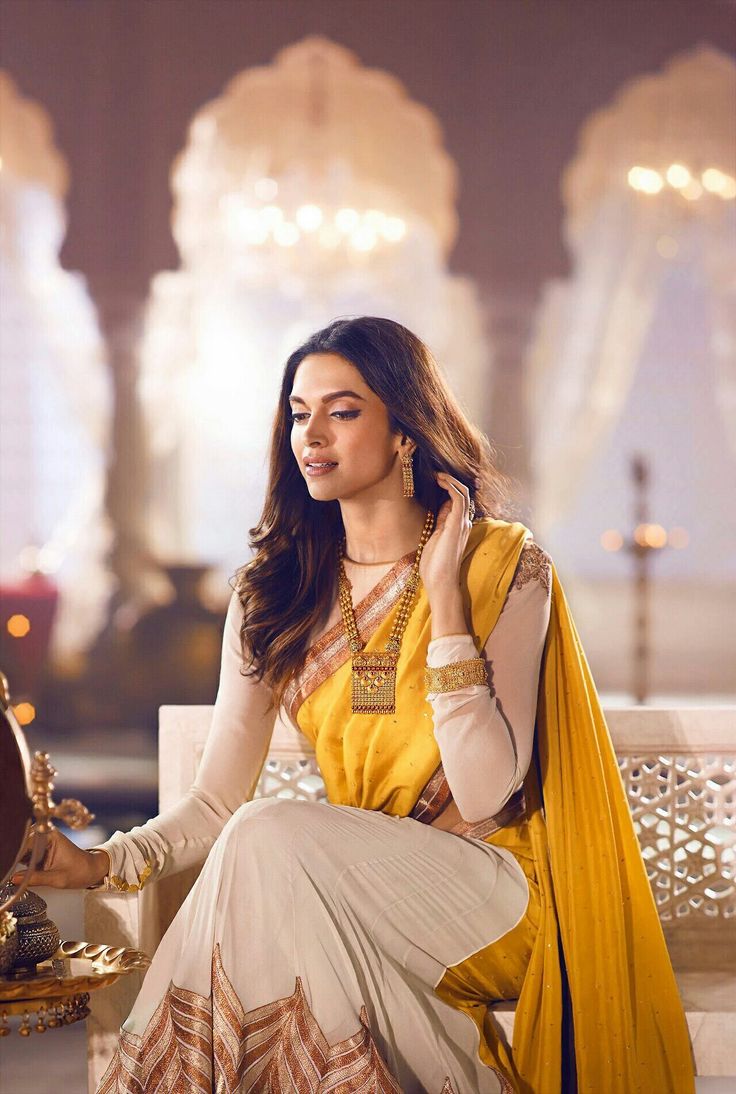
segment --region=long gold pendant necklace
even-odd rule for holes
[[[385,650],[364,652],[365,642],[360,639],[352,603],[351,590],[343,564],[346,547],[344,535],[339,548],[339,568],[338,579],[340,608],[352,658],[352,713],[395,713],[397,666],[403,634],[409,619],[413,600],[419,585],[419,564],[424,547],[432,532],[434,521],[433,512],[428,510],[412,569],[400,599],[397,614]]]

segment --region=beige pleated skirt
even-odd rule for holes
[[[404,1092],[408,1094],[508,1094],[512,1088],[500,1072],[479,1060],[479,1031],[470,1017],[439,999],[434,990],[447,970],[510,932],[525,914],[529,889],[523,872],[510,852],[405,818],[349,807],[280,799],[257,799],[238,808],[213,846],[200,875],[158,948],[98,1092],[293,1092]]]

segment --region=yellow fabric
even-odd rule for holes
[[[420,584],[403,638],[397,670],[396,714],[351,714],[351,667],[350,657],[302,702],[297,713],[298,726],[314,746],[329,801],[406,816],[412,811],[419,793],[441,761],[433,732],[432,709],[426,697],[424,672],[431,633],[430,610],[425,588]],[[461,566],[461,582],[466,609],[479,650],[483,645],[501,610],[527,530],[522,524],[493,521],[476,521],[471,530]],[[390,633],[396,609],[394,605],[367,643],[366,650],[384,649]]]
[[[489,837],[488,842],[510,849],[539,887],[539,924],[517,1005],[513,1044],[513,1080],[521,1094],[560,1094],[577,1089],[582,1094],[693,1094],[693,1069],[686,1023],[610,739],[590,671],[553,564],[551,613],[540,677],[533,764],[525,781],[527,817]],[[350,708],[350,656],[301,703],[296,720],[313,743],[330,802],[407,816],[440,761],[423,677],[431,631],[429,603],[421,585],[404,637],[397,675],[397,712],[392,715],[352,715]],[[487,519],[474,523],[463,557],[460,579],[466,611],[478,650],[485,644],[501,612],[525,539],[531,534],[523,524]],[[391,610],[368,641],[367,649],[384,649],[394,614]],[[485,950],[464,963],[463,974],[482,973]],[[480,1051],[482,1058],[498,1049],[485,1022]],[[452,1004],[465,1008],[467,999],[460,990]],[[494,1000],[494,984],[489,982],[488,1001]],[[511,933],[495,945],[515,942]]]
[[[436,988],[436,993],[442,1000],[466,1013],[477,1024],[479,1035],[479,1056],[485,1064],[500,1071],[512,1082],[515,1091],[522,1091],[525,1087],[516,1070],[515,1061],[497,1027],[489,1004],[518,998],[523,988],[538,935],[542,914],[541,905],[542,899],[535,873],[533,859],[522,855],[518,858],[529,882],[529,901],[525,914],[516,926],[505,935],[457,965],[448,968]]]

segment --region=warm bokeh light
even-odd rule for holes
[[[314,232],[319,228],[323,220],[323,213],[321,208],[314,204],[304,204],[297,209],[295,216],[296,223],[304,232]]]
[[[299,205],[289,218],[281,206],[271,203],[258,207],[253,206],[242,193],[231,193],[220,198],[219,205],[226,235],[237,241],[253,247],[262,247],[272,241],[279,247],[292,247],[307,235],[314,236],[319,246],[326,250],[334,250],[346,242],[358,251],[371,251],[382,242],[393,244],[400,243],[407,233],[407,222],[401,217],[387,214],[376,208],[369,208],[362,212],[352,207],[343,207],[333,211],[310,201]],[[264,184],[274,180],[261,180],[261,192],[271,194],[271,190]]]
[[[710,192],[716,194],[722,198],[727,200],[736,198],[736,180],[731,176],[715,168],[710,168],[702,172],[701,178],[702,184],[705,189]]]
[[[300,234],[297,225],[291,222],[284,222],[276,225],[273,233],[275,241],[278,245],[285,247],[293,246],[298,241]]]
[[[660,173],[650,168],[646,168],[638,165],[631,168],[628,173],[628,177],[629,185],[634,189],[647,194],[656,194],[663,188],[664,182]]]
[[[647,524],[639,524],[634,531],[634,540],[639,546],[643,546],[651,548],[661,548],[665,546],[668,538],[667,533],[663,526],[656,524]]]
[[[604,550],[612,552],[620,550],[623,546],[624,541],[623,537],[619,531],[615,529],[608,529],[602,533],[600,539],[601,545]]]
[[[671,164],[666,173],[666,180],[672,188],[680,189],[687,185],[692,176],[688,168],[681,164]]]
[[[29,702],[21,702],[13,706],[13,711],[18,722],[22,726],[26,726],[33,722],[36,716],[36,711],[33,705]]]
[[[688,201],[695,201],[702,197],[705,190],[725,200],[733,200],[736,196],[736,180],[730,175],[716,168],[707,168],[701,173],[699,181],[687,167],[680,163],[673,163],[667,169],[663,177],[661,173],[653,169],[638,165],[631,168],[628,173],[628,183],[634,189],[644,193],[655,194],[661,191],[665,183],[682,194]]]
[[[680,191],[685,198],[690,201],[698,200],[703,195],[703,188],[697,180],[691,179],[689,183],[685,186]]]
[[[31,628],[30,620],[24,615],[20,614],[13,614],[7,621],[6,628],[11,637],[18,638],[23,638],[30,632]]]
[[[269,204],[261,209],[259,215],[263,223],[270,227],[272,227],[283,222],[285,218],[283,211],[280,207],[274,204]]]

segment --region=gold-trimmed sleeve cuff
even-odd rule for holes
[[[153,874],[153,862],[139,853],[126,852],[120,844],[120,837],[125,838],[122,833],[116,833],[105,843],[87,849],[90,851],[104,851],[109,861],[108,871],[98,884],[87,887],[94,891],[132,893],[140,891]]]
[[[485,662],[482,657],[475,657],[435,667],[425,666],[425,682],[428,695],[437,694],[454,691],[468,686],[488,684]]]

